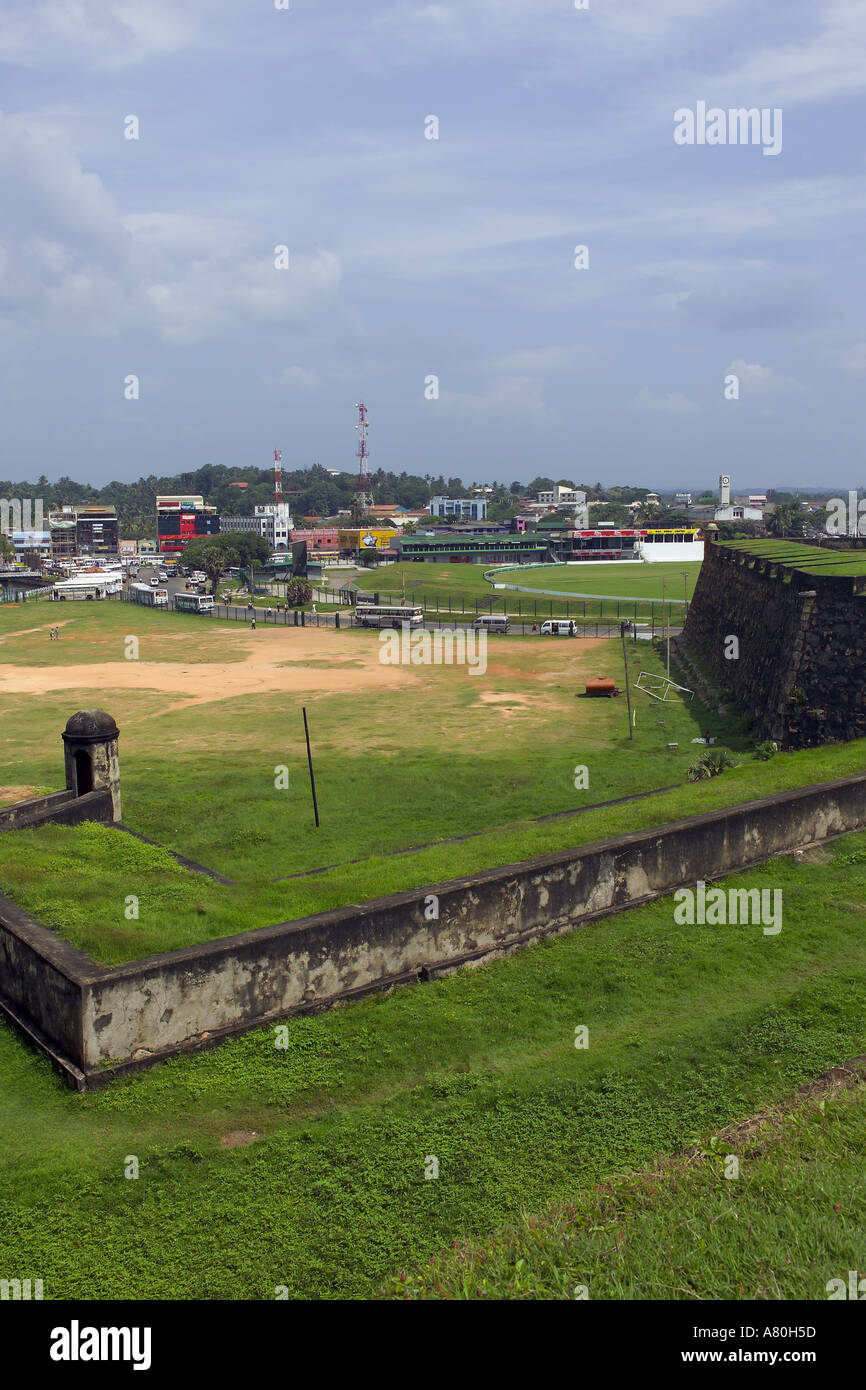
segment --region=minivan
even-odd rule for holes
[[[542,623],[540,630],[542,635],[560,635],[575,636],[577,632],[577,625],[575,620],[547,620]]]
[[[473,629],[484,630],[491,632],[507,633],[509,629],[509,618],[505,615],[480,615],[474,619],[472,625]]]

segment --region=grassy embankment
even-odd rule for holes
[[[424,1270],[412,1288],[438,1296],[480,1296],[565,1296],[582,1282],[593,1297],[824,1298],[826,1281],[862,1264],[862,1114],[835,1100],[766,1156],[763,1139],[711,1141],[722,1129],[774,1105],[834,1064],[864,1052],[866,836],[858,834],[822,851],[811,864],[783,858],[729,882],[783,889],[782,934],[766,938],[758,927],[678,927],[669,898],[484,967],[290,1023],[287,1051],[276,1049],[273,1030],[252,1033],[198,1057],[183,1057],[99,1093],[74,1095],[4,1029],[0,1029],[0,1264],[6,1277],[43,1277],[46,1298],[272,1298],[280,1284],[295,1298],[369,1297],[394,1286],[401,1270]],[[569,1221],[511,1243],[494,1235],[553,1203]],[[648,1178],[659,1158],[697,1143],[709,1156],[670,1178]],[[456,1244],[476,1250],[494,1240],[491,1257],[427,1264]],[[722,1176],[719,1151],[740,1154],[737,1185]],[[575,1026],[589,1027],[589,1049],[574,1048]],[[439,1179],[424,1180],[430,1155],[439,1158]],[[124,1178],[130,1154],[141,1163],[137,1180]]]

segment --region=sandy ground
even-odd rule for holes
[[[0,805],[12,804],[35,797],[39,794],[35,787],[23,784],[19,785],[0,786]]]
[[[182,697],[170,709],[209,704],[234,697],[280,692],[348,692],[365,689],[392,689],[424,683],[419,670],[379,663],[380,643],[347,643],[341,634],[324,630],[271,631],[266,630],[231,632],[233,650],[247,649],[244,660],[190,663],[129,660],[33,667],[0,665],[0,694],[43,694],[54,691],[91,689],[101,698],[105,691],[123,689],[151,691]]]

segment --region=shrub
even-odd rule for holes
[[[312,586],[301,578],[293,578],[288,582],[286,590],[287,600],[291,607],[299,607],[309,602],[312,597]]]
[[[726,749],[706,751],[699,760],[688,768],[687,776],[689,781],[696,782],[716,777],[735,764],[731,755]]]
[[[777,750],[776,744],[769,739],[758,744],[755,749],[754,755],[757,760],[766,761],[770,760],[775,754]]]

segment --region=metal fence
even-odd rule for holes
[[[626,620],[646,625],[654,631],[670,626],[682,627],[689,604],[681,599],[654,600],[650,599],[573,598],[557,599],[541,594],[536,598],[498,593],[470,598],[463,594],[432,594],[412,589],[404,595],[383,590],[379,596],[382,602],[397,601],[420,605],[429,616],[445,613],[451,616],[505,615],[511,620],[543,621],[548,618],[569,618],[581,623],[614,625]],[[370,599],[374,591],[343,588],[331,591],[314,587],[313,596],[315,603],[338,603],[354,607],[359,591]]]

